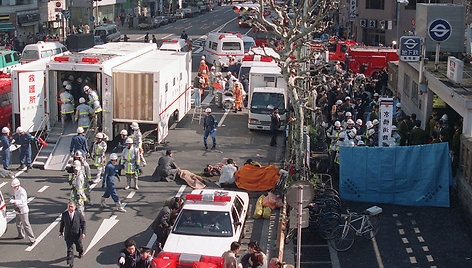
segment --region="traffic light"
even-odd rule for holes
[[[60,21],[61,19],[61,15],[62,14],[58,13],[56,15],[56,21]]]

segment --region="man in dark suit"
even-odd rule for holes
[[[167,150],[165,156],[161,157],[158,161],[158,165],[155,170],[152,177],[157,178],[157,181],[174,181],[176,176],[179,172],[180,171],[176,164],[175,163],[173,158],[172,157],[172,152],[171,150]]]
[[[85,236],[86,226],[84,217],[80,211],[76,210],[76,206],[74,202],[69,202],[68,205],[67,210],[63,212],[61,216],[60,227],[60,236],[63,236],[66,242],[67,248],[67,263],[69,267],[73,267],[73,258],[74,260],[73,249],[72,247],[74,243],[76,245],[76,249],[79,254],[78,258],[82,258],[83,250],[82,240]]]

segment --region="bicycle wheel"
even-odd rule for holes
[[[374,216],[369,216],[367,223],[367,227],[366,225],[365,230],[363,233],[363,237],[367,239],[371,239],[376,236],[380,227],[380,215],[376,215]]]
[[[334,229],[332,234],[331,235],[332,239],[330,241],[332,246],[338,251],[346,251],[351,248],[354,242],[355,236],[355,232],[350,227],[345,230],[347,231],[344,231],[344,225],[340,225]]]
[[[332,238],[333,233],[334,229],[338,227],[341,222],[341,218],[339,214],[333,213],[328,213],[330,214],[323,215],[319,221],[318,226],[318,231],[321,237],[324,239],[328,240]]]

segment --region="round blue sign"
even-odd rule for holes
[[[92,16],[88,19],[92,22],[96,19],[94,18],[96,17]]]
[[[446,41],[451,35],[452,31],[452,28],[448,21],[447,21],[443,19],[434,19],[430,24],[428,28],[428,33],[430,37],[433,41],[440,42]]]

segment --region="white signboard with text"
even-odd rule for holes
[[[447,75],[448,79],[452,81],[453,83],[460,84],[462,83],[463,75],[464,62],[452,56],[449,56],[448,58],[447,71]]]
[[[388,146],[390,137],[391,137],[392,132],[393,110],[393,98],[381,98],[380,101],[380,126],[378,130],[379,132],[378,134],[379,146]]]

